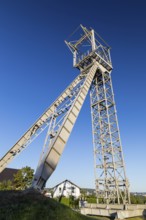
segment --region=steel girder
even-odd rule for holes
[[[84,70],[80,72],[80,73],[74,80],[63,92],[52,104],[41,116],[22,136],[10,149],[0,160],[0,173],[4,170],[7,165],[17,156],[30,144],[34,141],[33,140],[37,138],[43,131],[49,127],[51,122],[57,117],[59,121],[59,116],[65,115],[66,111],[70,108],[70,106],[74,99],[87,74],[87,70]]]
[[[80,83],[76,85],[76,91],[75,88],[71,88],[71,94],[73,93],[72,99],[68,99],[68,103],[67,105],[69,106],[64,115],[58,116],[60,115],[55,115],[55,111],[52,120],[56,120],[50,126],[48,132],[45,142],[45,146],[39,163],[35,174],[33,184],[32,183],[33,188],[40,190],[44,188],[46,182],[56,168],[56,167],[63,152],[65,146],[70,135],[76,120],[80,112],[82,106],[84,102],[90,87],[95,74],[99,65],[97,62],[93,62],[92,66],[85,71],[84,72],[84,77],[81,77],[81,79]],[[61,102],[58,106],[57,109],[59,108],[62,113],[62,110],[66,108],[66,104]],[[74,89],[76,92],[74,94]]]
[[[116,110],[114,98],[111,78],[112,64],[110,54],[110,48],[107,44],[93,29],[89,30],[81,25],[83,32],[83,34],[80,39],[69,42],[65,41],[73,54],[73,65],[80,70],[80,74],[76,78],[56,100],[14,145],[0,160],[0,172],[2,172],[9,162],[20,153],[37,137],[48,127],[48,130],[43,149],[33,182],[32,186],[39,190],[43,189],[47,180],[53,172],[57,165],[66,143],[70,135],[81,108],[83,104],[89,89],[90,89],[91,110],[92,120],[93,139],[94,151],[94,158],[96,182],[96,188],[97,202],[112,203],[130,203],[129,186],[125,171],[125,167],[119,130]]]
[[[95,169],[96,187],[97,202],[112,203],[116,203],[120,204],[130,203],[129,186],[125,171],[125,165],[122,151],[122,147],[121,143],[118,123],[113,91],[111,78],[111,74],[108,72],[98,71],[96,74],[92,83],[90,94],[91,105],[92,125],[93,134],[94,156]]]

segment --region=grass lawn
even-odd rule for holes
[[[91,217],[82,215],[68,207],[67,205],[68,205],[66,200],[63,201],[64,204],[60,204],[60,203],[52,199],[46,197],[37,192],[31,191],[26,192],[16,191],[1,191],[0,194],[0,220],[98,220],[109,220],[109,218],[103,217]],[[145,219],[141,217],[136,217],[134,218],[130,218],[127,220],[146,220],[146,217]]]
[[[72,210],[68,207],[65,205],[59,203],[52,199],[46,197],[37,192],[32,191],[28,191],[27,193],[15,191],[4,191],[0,192],[0,220],[87,220],[98,219],[93,217],[84,216]]]

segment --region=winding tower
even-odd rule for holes
[[[36,171],[32,185],[32,187],[42,191],[48,179],[54,171],[63,152],[65,146],[74,126],[76,120],[79,114],[88,93],[90,90],[90,102],[91,108],[92,128],[94,155],[95,183],[97,202],[98,203],[102,202],[107,204],[112,203],[125,204],[130,203],[129,184],[126,176],[124,159],[123,155],[115,103],[111,78],[112,64],[110,54],[110,48],[102,38],[92,29],[89,30],[81,25],[80,28],[81,37],[77,40],[65,41],[65,42],[73,54],[73,66],[81,71],[75,79],[41,116],[26,132],[6,154],[0,159],[0,172],[4,169],[11,160],[20,153],[37,137],[47,128],[48,129],[42,152]]]

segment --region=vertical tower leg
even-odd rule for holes
[[[96,188],[97,202],[103,202],[107,204],[112,203],[116,203],[121,204],[130,203],[129,186],[128,181],[126,177],[124,160],[123,155],[119,129],[116,110],[112,85],[111,76],[109,72],[98,71],[95,76],[91,86],[90,96],[91,102],[92,129],[93,133],[94,157],[95,168]]]

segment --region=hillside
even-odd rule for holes
[[[23,220],[54,220],[91,220],[96,218],[84,216],[72,210],[68,207],[57,202],[52,199],[46,197],[37,192],[31,191],[27,192],[9,191],[1,191],[0,194],[0,220],[18,220],[16,219]]]

